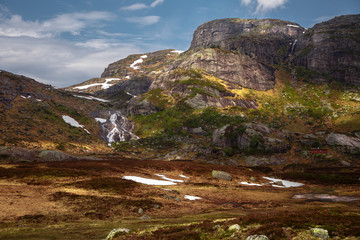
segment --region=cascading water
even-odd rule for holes
[[[295,49],[296,45],[298,41],[296,38],[295,40],[292,44],[291,51],[289,55],[290,57],[292,55]]]
[[[112,142],[125,141],[132,139],[139,139],[139,137],[132,133],[133,125],[120,111],[107,111],[105,112],[99,112],[94,115],[98,116],[95,119],[99,122],[102,141],[103,140],[111,145]],[[105,118],[102,117],[107,117]]]

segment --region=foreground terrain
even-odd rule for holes
[[[311,227],[321,227],[327,230],[333,239],[359,239],[360,209],[360,197],[358,177],[360,168],[311,168],[304,165],[301,172],[288,167],[273,173],[270,168],[254,169],[238,166],[223,166],[187,161],[161,161],[133,159],[120,156],[100,156],[102,160],[84,160],[57,162],[37,162],[13,163],[4,161],[0,167],[0,202],[0,239],[104,239],[113,228],[129,228],[131,232],[114,239],[245,239],[247,235],[262,234],[272,239],[314,239],[309,232]],[[164,186],[147,185],[124,179],[133,176],[162,181],[161,184],[173,184]],[[300,182],[303,186],[286,188],[287,183],[271,183],[263,177],[272,177]],[[232,175],[232,181],[212,177],[212,170],[224,171]],[[228,226],[239,223],[241,230],[236,232],[228,231]]]

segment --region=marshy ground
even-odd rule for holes
[[[348,196],[360,199],[359,180],[354,177],[359,175],[360,168],[307,168],[303,166],[302,171],[295,171],[290,168],[271,173],[268,169],[254,169],[242,167],[221,166],[187,161],[163,161],[143,160],[112,156],[103,156],[103,161],[75,161],[36,163],[0,163],[0,239],[104,239],[112,229],[122,227],[131,229],[131,233],[116,239],[244,239],[250,234],[265,234],[271,239],[316,239],[311,236],[309,229],[318,226],[326,228],[333,239],[360,239],[360,201],[347,201],[345,197],[338,201],[334,198],[323,199],[305,198],[294,199],[293,195],[316,196]],[[151,179],[164,180],[155,174],[160,174],[172,179],[183,180],[175,185],[163,186],[151,186],[123,179],[124,176],[136,176]],[[302,187],[283,188],[271,186],[264,176],[270,176],[304,183]],[[211,170],[222,170],[232,175],[232,181],[221,180],[212,178]],[[228,226],[238,223],[243,229],[235,233],[227,231]],[[262,186],[242,185],[241,181],[262,184]],[[198,200],[187,200],[184,195],[196,196],[202,198]]]

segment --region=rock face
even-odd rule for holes
[[[194,34],[190,49],[194,49],[202,47],[207,48],[217,47],[227,51],[233,51],[244,54],[261,62],[269,64],[278,64],[284,61],[288,56],[291,51],[291,45],[298,36],[304,29],[296,23],[273,19],[253,20],[255,19],[222,19],[208,22],[198,27]]]
[[[294,55],[294,59],[292,61],[295,65],[305,67],[312,71],[308,73],[312,79],[309,80],[320,82],[329,82],[333,80],[340,81],[338,82],[360,85],[360,15],[347,15],[343,16],[337,17],[328,21],[317,24],[314,27],[309,29],[299,37]]]

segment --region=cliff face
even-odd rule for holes
[[[359,85],[360,83],[360,15],[348,15],[335,18],[326,22],[320,23],[309,29],[299,37],[298,42],[292,63],[296,66],[304,67],[311,71],[306,75],[310,75],[311,81],[322,82],[329,82],[334,80],[343,83]]]
[[[218,47],[226,51],[233,51],[244,54],[264,63],[271,64],[278,64],[283,62],[291,52],[292,47],[291,45],[294,41],[305,29],[295,23],[280,20],[270,19],[259,20],[247,19],[222,19],[206,23],[198,27],[194,34],[190,49]]]

